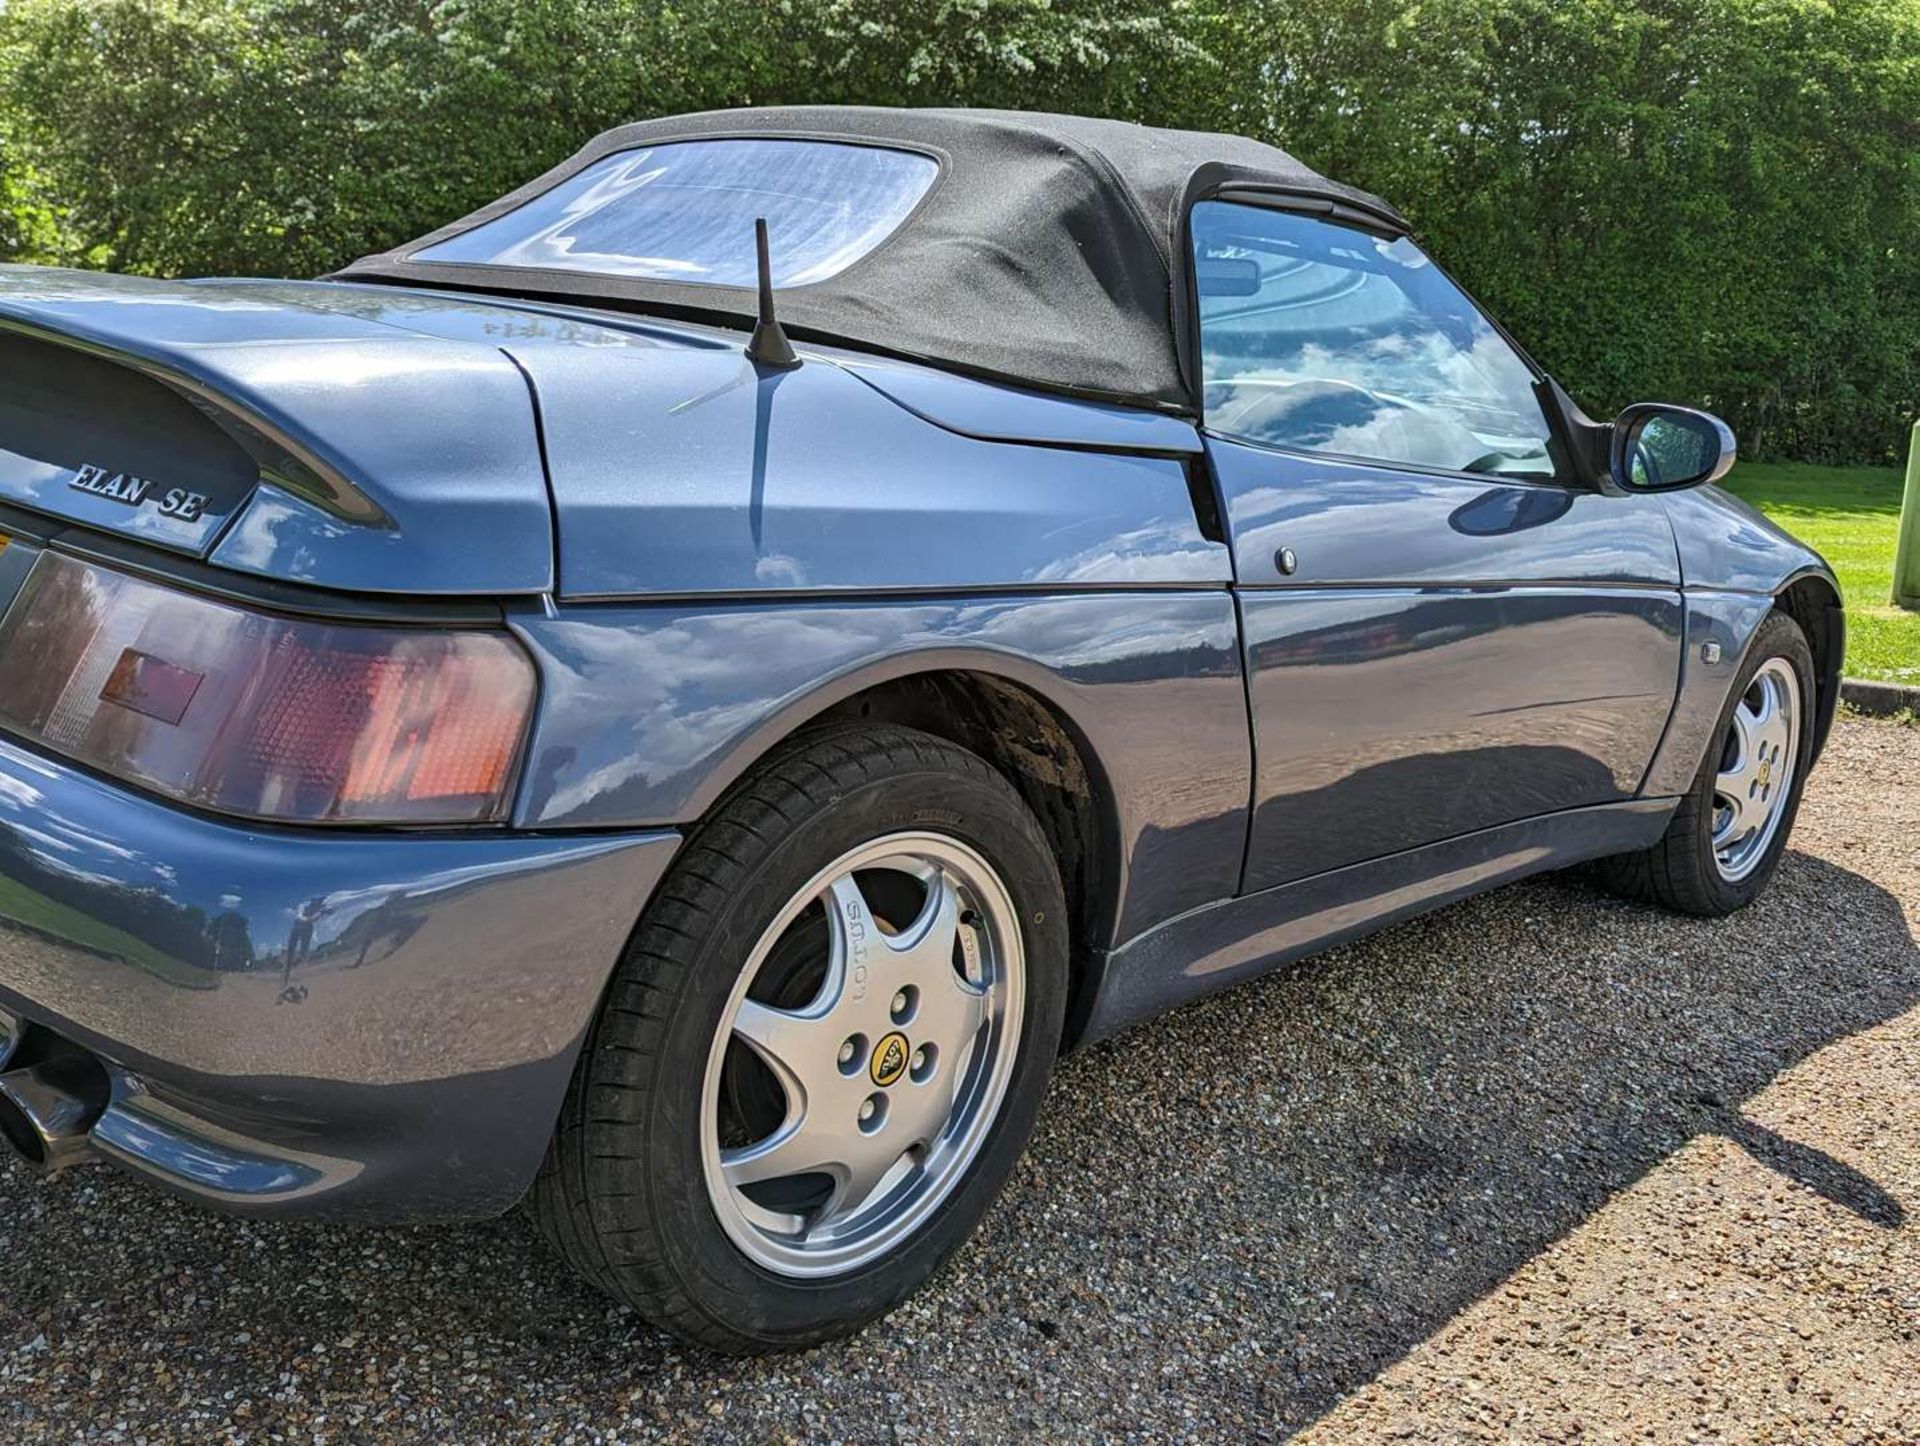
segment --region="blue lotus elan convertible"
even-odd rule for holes
[[[1766,886],[1834,712],[1845,629],[1835,578],[1818,557],[1713,486],[1735,455],[1729,429],[1702,411],[1644,403],[1597,424],[1415,244],[1394,208],[1250,140],[1026,113],[793,108],[692,115],[620,128],[473,216],[315,282],[138,279],[9,266],[0,282],[0,1133],[42,1170],[100,1158],[232,1212],[406,1220],[528,1210],[573,1266],[653,1320],[723,1350],[793,1347],[850,1330],[898,1304],[969,1236],[1028,1141],[1056,1054],[1293,958],[1519,876],[1588,861],[1606,886],[1695,915],[1729,914]]]

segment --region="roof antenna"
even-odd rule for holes
[[[774,313],[767,226],[764,217],[755,220],[758,282],[758,319],[744,355],[756,365],[777,369],[791,369],[801,364],[783,328]]]

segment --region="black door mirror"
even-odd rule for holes
[[[1640,493],[1671,491],[1716,481],[1725,475],[1736,459],[1737,445],[1731,429],[1718,418],[1699,410],[1662,404],[1642,403],[1626,407],[1614,424],[1611,458],[1612,480],[1621,490]]]

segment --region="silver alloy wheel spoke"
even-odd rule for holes
[[[1730,846],[1737,836],[1745,836],[1747,830],[1743,828],[1745,805],[1742,795],[1743,787],[1730,775],[1723,773],[1719,780],[1719,790],[1716,802],[1718,806],[1712,840],[1715,850],[1722,850]]]
[[[813,1277],[856,1267],[892,1247],[946,1197],[978,1153],[1004,1098],[1024,1005],[1024,962],[1017,917],[1004,885],[982,857],[956,840],[929,834],[901,834],[854,850],[817,875],[774,919],[747,960],[710,1057],[703,1101],[702,1142],[710,1198],[728,1235],[755,1261],[782,1274]],[[719,1140],[720,1078],[735,1042],[764,1063],[784,1102],[784,1118],[747,1145],[723,1146]],[[818,903],[828,925],[818,987],[802,1007],[779,1007],[748,996],[769,956],[795,920]],[[914,917],[897,926],[875,910],[861,876],[900,875],[921,890]],[[805,1181],[827,1181],[824,1197]],[[900,901],[897,887],[875,895]]]
[[[824,1015],[802,1015],[749,1000],[742,1000],[731,1026],[734,1034],[748,1043],[773,1072],[789,1096],[789,1119],[804,1115],[806,1106],[808,1061],[823,1047],[837,1046],[837,1039],[828,1044],[825,1036],[831,1032]]]
[[[880,1139],[879,1133],[865,1138],[855,1130],[847,1140],[834,1170],[835,1192],[810,1226],[810,1231],[830,1230],[840,1216],[859,1210],[899,1163],[905,1152]]]
[[[1757,867],[1771,843],[1791,795],[1801,719],[1799,679],[1788,660],[1776,656],[1764,662],[1735,706],[1722,747],[1724,765],[1715,777],[1711,845],[1717,870],[1727,882],[1739,882]]]
[[[888,947],[901,955],[906,963],[950,962],[959,924],[960,907],[953,881],[942,870],[931,870],[922,880],[927,889],[926,899],[919,915],[897,935],[883,936]]]
[[[877,932],[871,912],[857,881],[849,871],[832,880],[826,889],[825,901],[830,933],[829,982],[844,989],[850,964],[863,954],[872,936]]]
[[[835,1162],[825,1140],[805,1128],[805,1116],[794,1117],[790,1113],[788,1122],[766,1139],[744,1147],[723,1151],[722,1163],[728,1180],[737,1187],[830,1168]]]

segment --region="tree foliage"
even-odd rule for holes
[[[1428,246],[1596,413],[1642,397],[1696,401],[1727,414],[1750,451],[1830,459],[1884,458],[1898,446],[1920,391],[1920,0],[1146,0],[59,0],[0,2],[0,256],[157,273],[313,274],[431,228],[539,172],[605,126],[654,114],[756,103],[962,104],[1054,109],[1256,134],[1401,205]]]

